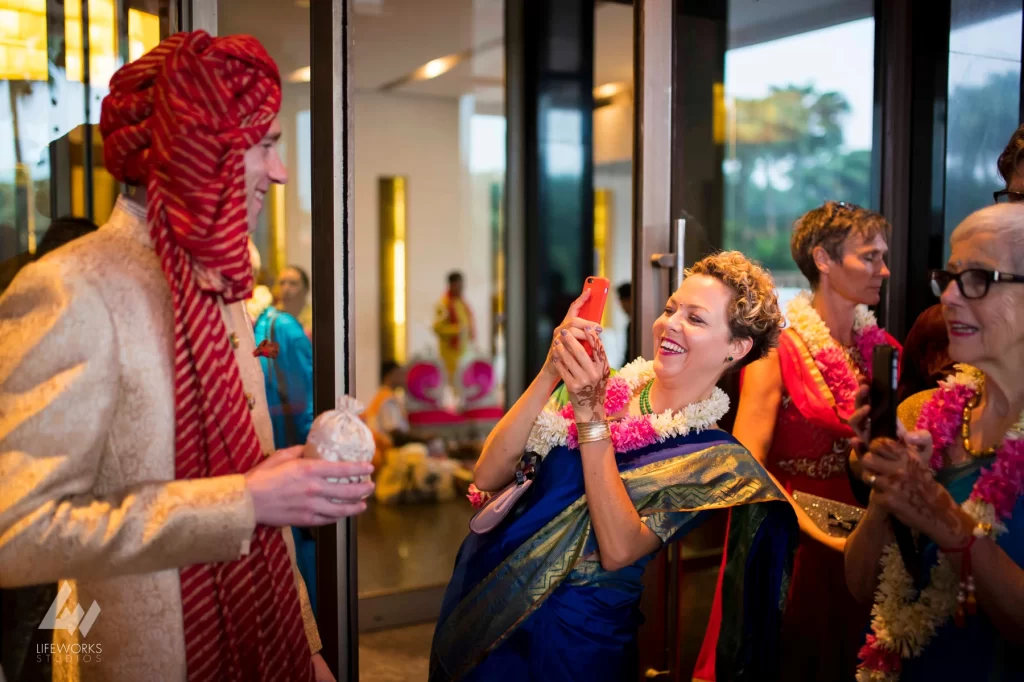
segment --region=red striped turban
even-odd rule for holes
[[[201,31],[174,35],[141,58],[121,68],[111,79],[109,95],[103,101],[101,123],[106,167],[119,181],[146,186],[148,227],[172,296],[175,322],[176,478],[195,479],[248,472],[262,460],[261,448],[248,410],[240,375],[219,306],[247,298],[254,283],[247,247],[248,226],[244,172],[244,153],[262,139],[280,109],[281,89],[278,68],[259,42],[250,36],[215,38]],[[280,529],[258,526],[248,555],[231,563],[192,565],[180,570],[188,681],[312,680],[312,666],[290,560]]]

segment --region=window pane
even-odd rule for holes
[[[1006,186],[997,169],[996,160],[1018,124],[1021,68],[1021,3],[1004,0],[970,1],[954,0],[952,4],[948,88],[945,206],[945,259],[949,252],[948,236],[958,224],[972,212],[992,203],[992,192]]]
[[[631,288],[632,264],[633,128],[634,124],[633,43],[633,6],[615,3],[597,3],[595,10],[593,148],[595,206],[594,213],[595,273],[608,278],[614,290],[608,299],[605,310],[602,339],[612,366],[617,369],[640,353],[629,351],[627,335],[630,320],[624,305],[630,302],[618,296],[617,287],[627,283]]]
[[[866,206],[871,205],[874,63],[874,26],[870,3],[859,3],[858,12],[832,16],[833,25],[823,21],[813,2],[798,11],[778,9],[779,16],[769,16],[772,5],[750,6],[730,2],[730,49],[726,52],[724,196],[725,208],[724,247],[740,250],[768,266],[779,285],[783,303],[807,283],[791,259],[789,244],[793,223],[800,215],[828,200],[842,200]],[[779,26],[803,31],[787,35]]]
[[[501,398],[504,350],[504,209],[506,153],[504,0],[460,0],[447,3],[354,3],[353,34],[355,232],[356,394],[364,404],[395,404],[381,371],[383,361],[395,361],[409,369],[403,397],[408,423],[388,419],[378,410],[376,428],[412,445],[382,452],[374,501],[358,523],[360,620],[378,627],[434,618],[411,606],[433,598],[414,594],[446,584],[473,509],[464,498],[471,475],[462,460],[475,460],[489,417],[474,422],[470,414],[484,415]],[[387,633],[360,636],[361,673],[368,679],[388,677]],[[555,113],[549,122],[566,141],[580,135],[581,120]],[[408,680],[424,678],[431,631],[425,629],[405,646],[423,655],[423,670],[407,673]],[[580,160],[569,155],[552,162],[569,173]],[[462,273],[461,284],[449,285],[449,273]]]
[[[0,291],[4,290],[18,270],[30,261],[54,217],[71,215],[105,221],[116,197],[117,185],[103,168],[102,144],[96,127],[110,77],[130,53],[133,59],[167,35],[170,0],[129,0],[124,6],[133,30],[131,39],[116,14],[117,3],[113,0],[87,0],[90,78],[88,121],[94,125],[91,132],[86,128],[86,92],[83,84],[84,48],[81,0],[58,3],[41,0],[0,0],[0,141]],[[94,205],[93,216],[87,215],[86,191],[92,186]],[[87,144],[91,136],[92,169],[87,168]]]

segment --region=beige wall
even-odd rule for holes
[[[607,245],[607,261],[608,275],[613,287],[632,279],[632,183],[633,103],[631,97],[627,94],[615,98],[613,103],[595,110],[593,118],[594,134],[594,188],[610,190],[611,196],[609,235]],[[607,304],[611,312],[610,328],[606,332],[604,340],[613,363],[625,357],[625,333],[628,320],[618,301],[617,295],[613,295]]]
[[[611,104],[596,109],[593,116],[594,162],[595,167],[610,163],[630,160],[632,156],[633,136],[633,102],[630,93],[625,93],[616,97]]]
[[[485,224],[478,226],[469,202],[470,182],[460,152],[459,104],[458,100],[359,92],[355,96],[355,336],[356,394],[367,401],[377,388],[380,358],[378,180],[381,176],[400,175],[407,177],[407,351],[410,356],[421,351],[437,349],[432,329],[434,305],[446,288],[445,275],[456,268],[465,272],[467,297],[476,315],[478,337],[488,339],[490,253]]]
[[[390,175],[406,175],[408,191],[407,351],[409,355],[437,348],[431,328],[434,304],[445,289],[445,275],[452,269],[461,269],[467,277],[467,296],[475,313],[478,337],[485,348],[490,338],[492,281],[488,201],[490,183],[501,176],[472,177],[468,170],[468,135],[460,126],[459,100],[362,92],[355,95],[355,348],[356,396],[369,401],[377,387],[380,360],[378,178]],[[595,186],[613,190],[609,261],[613,285],[630,279],[631,174],[628,163],[632,153],[632,102],[627,97],[594,112]],[[283,150],[291,174],[286,190],[287,262],[310,268],[311,241],[309,160],[298,141],[309,132],[300,126],[301,112],[309,112],[308,85],[286,85],[282,110]],[[624,332],[625,320],[614,298],[610,303],[617,332]]]

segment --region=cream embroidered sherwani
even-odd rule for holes
[[[149,238],[143,209],[121,198],[108,223],[96,233],[73,242],[23,270],[0,301],[0,579],[2,587],[68,580],[75,591],[69,603],[87,610],[94,601],[102,610],[86,636],[54,630],[54,644],[74,642],[102,646],[101,661],[55,662],[54,680],[186,680],[179,568],[194,563],[232,561],[246,552],[255,526],[253,505],[241,475],[175,482],[175,416],[173,370],[173,314],[170,293]],[[261,366],[255,356],[251,325],[241,303],[222,307],[259,439],[266,453],[274,449]],[[296,568],[291,530],[281,529],[290,553],[312,652],[321,648],[305,588]],[[36,660],[36,652],[28,652],[29,665]]]

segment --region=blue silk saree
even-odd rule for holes
[[[957,627],[952,619],[939,627],[935,635],[918,658],[904,659],[901,682],[933,682],[937,680],[956,680],[960,682],[1003,682],[1024,680],[1024,656],[1019,648],[1002,635],[983,611],[979,609],[976,615],[967,619],[965,627]],[[982,471],[992,466],[995,457],[974,459],[962,465],[942,469],[936,475],[937,480],[948,490],[955,501],[960,504],[967,500]],[[998,544],[1018,566],[1024,566],[1024,498],[1019,498],[1012,515],[1006,522],[1007,532],[997,538]],[[923,549],[924,565],[929,568],[936,563],[938,548],[930,541]],[[925,587],[931,570],[922,571],[922,581],[918,587]]]
[[[534,483],[499,526],[486,535],[469,534],[459,552],[434,636],[429,677],[431,682],[528,680],[610,682],[638,679],[636,636],[642,620],[639,610],[644,568],[654,554],[616,572],[605,571],[592,555],[598,548],[586,501],[580,451],[558,446],[542,460]],[[710,429],[617,456],[622,479],[644,523],[666,543],[679,539],[699,525],[713,509],[733,508],[719,655],[720,680],[768,679],[773,666],[797,532],[795,515],[780,491],[745,448],[723,431]]]

